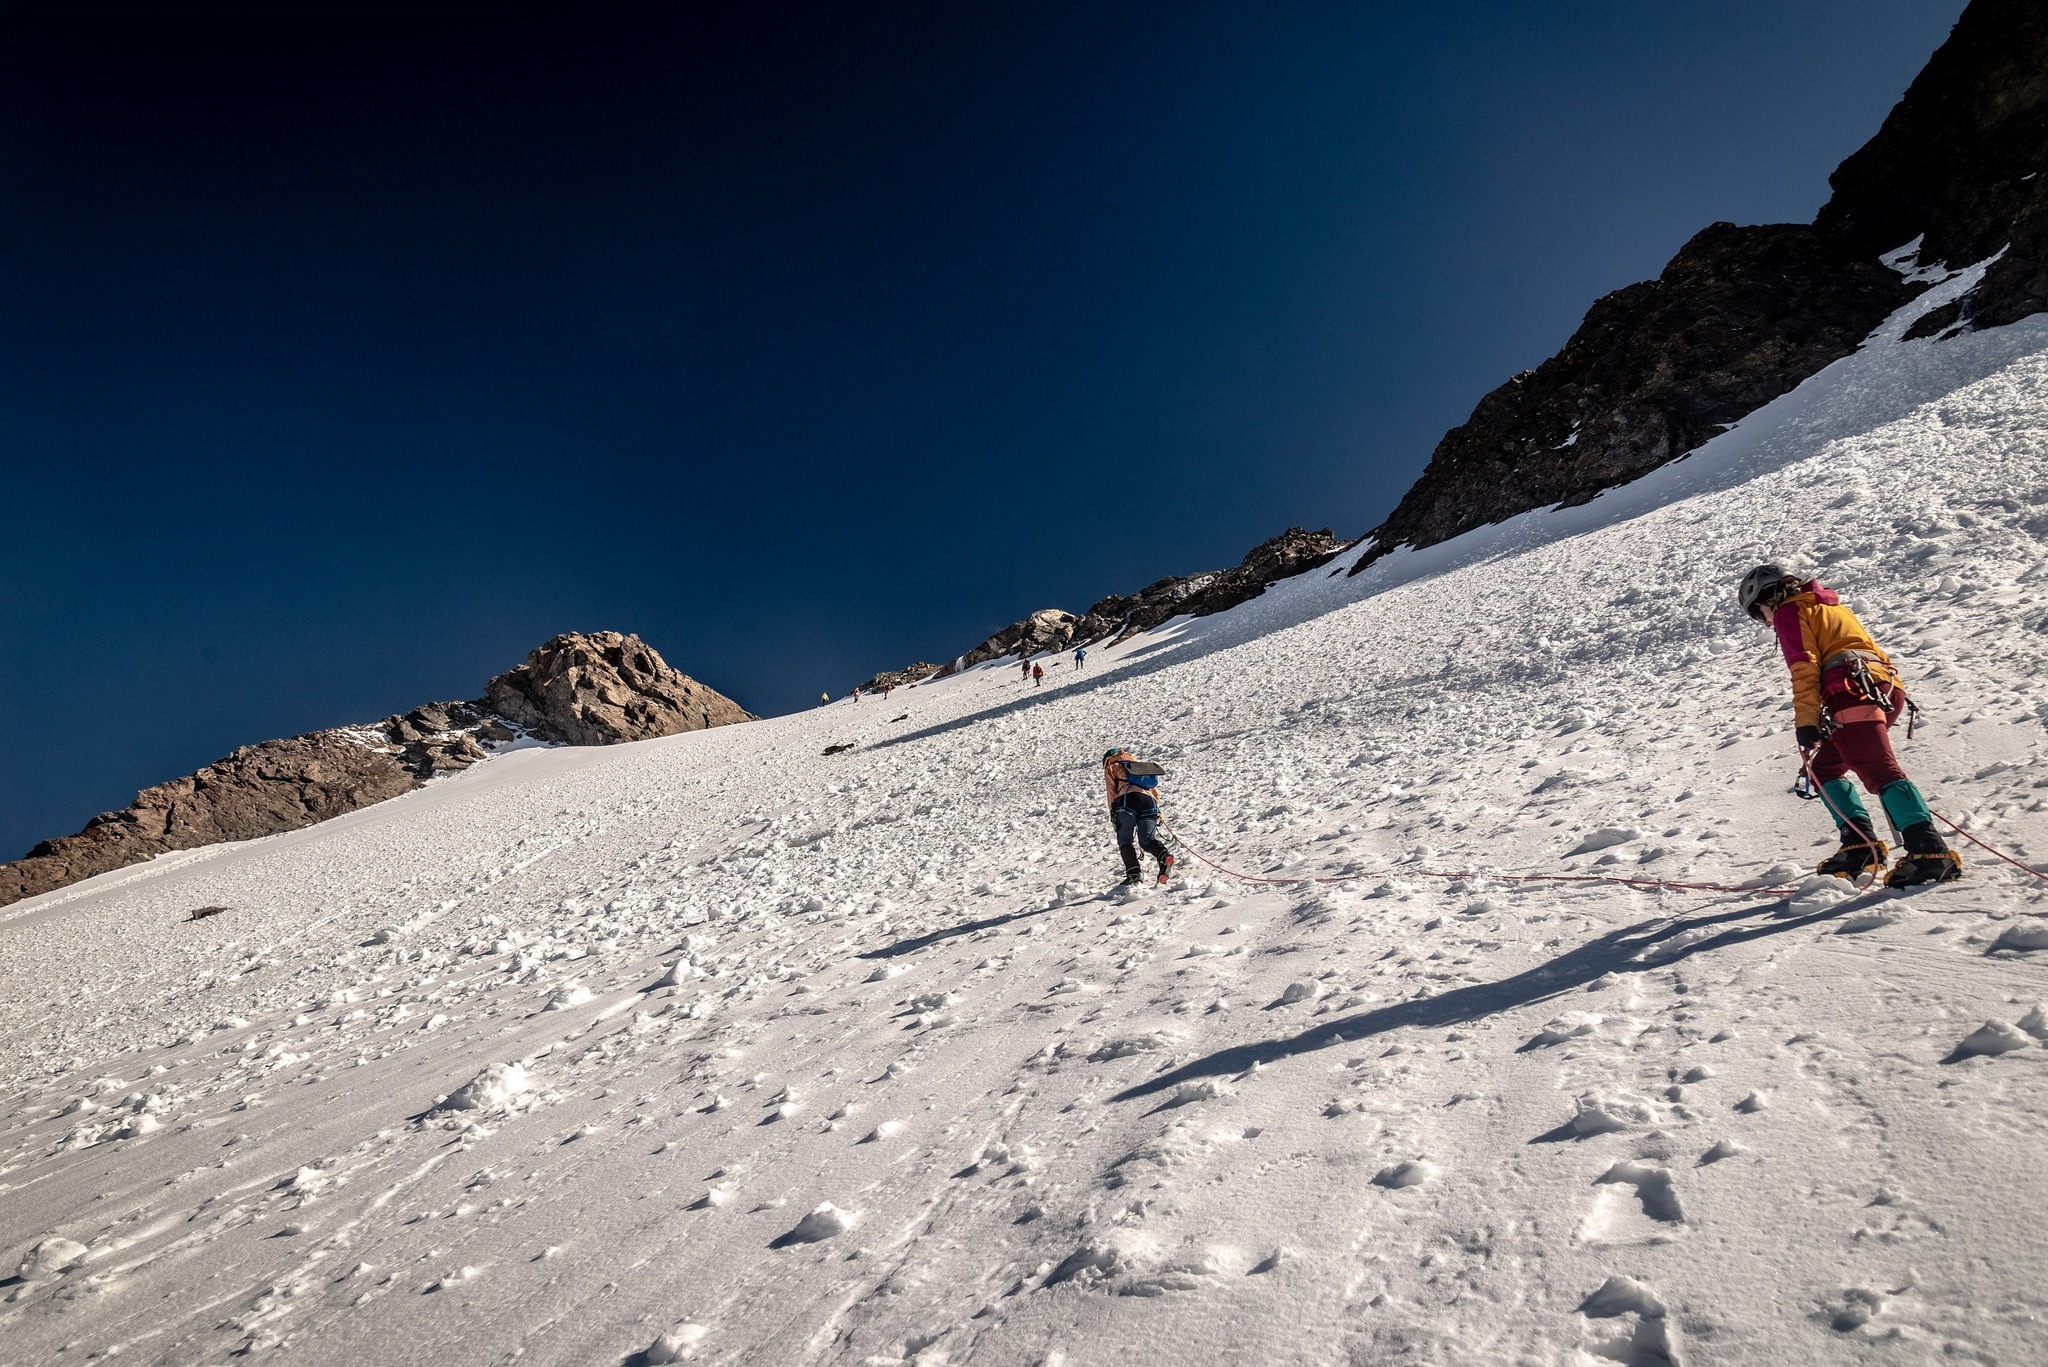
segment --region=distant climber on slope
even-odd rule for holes
[[[1123,882],[1129,886],[1141,882],[1143,872],[1137,846],[1154,856],[1159,864],[1157,883],[1166,884],[1176,859],[1157,837],[1159,766],[1138,761],[1131,752],[1120,747],[1106,751],[1102,757],[1108,803],[1125,872]]]
[[[1877,796],[1905,851],[1885,879],[1887,886],[1900,888],[1960,878],[1962,862],[1937,831],[1925,798],[1899,765],[1889,740],[1889,725],[1907,701],[1897,670],[1853,612],[1816,580],[1804,580],[1774,564],[1750,570],[1739,585],[1738,600],[1745,613],[1773,627],[1793,683],[1795,736],[1804,768],[1840,827],[1842,848],[1818,865],[1819,872],[1850,879],[1882,868],[1887,851],[1855,786],[1844,775],[1851,771]]]
[[[1044,675],[1044,671],[1042,665],[1034,664],[1030,671],[1034,686],[1042,685],[1042,680]]]
[[[1076,648],[1073,657],[1074,669],[1079,670],[1085,667],[1087,653],[1085,646]]]

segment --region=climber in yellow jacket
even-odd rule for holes
[[[1852,771],[1879,800],[1906,851],[1884,880],[1892,888],[1953,880],[1961,875],[1961,860],[1936,831],[1926,800],[1898,762],[1889,740],[1889,724],[1907,702],[1896,667],[1856,616],[1832,590],[1769,564],[1748,572],[1737,593],[1744,612],[1772,626],[1791,676],[1796,740],[1806,772],[1837,821],[1843,846],[1817,867],[1819,872],[1851,879],[1883,865],[1887,851],[1858,792],[1846,775]]]

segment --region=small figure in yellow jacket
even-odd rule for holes
[[[1906,851],[1884,880],[1894,888],[1953,880],[1961,875],[1961,860],[1938,833],[1923,794],[1901,768],[1889,742],[1889,725],[1906,702],[1898,671],[1853,612],[1817,580],[1804,580],[1777,565],[1763,565],[1746,574],[1737,594],[1747,614],[1772,626],[1791,675],[1796,739],[1805,770],[1840,827],[1842,848],[1817,866],[1819,872],[1851,879],[1883,866],[1887,851],[1855,786],[1844,776],[1853,771],[1880,802]]]

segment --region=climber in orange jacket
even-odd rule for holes
[[[1775,565],[1762,565],[1745,575],[1737,594],[1745,613],[1772,626],[1791,676],[1796,740],[1807,776],[1816,785],[1841,830],[1842,848],[1817,866],[1819,872],[1854,880],[1864,872],[1882,868],[1887,851],[1856,788],[1845,776],[1852,771],[1879,800],[1905,851],[1884,881],[1895,888],[1960,878],[1962,860],[1939,835],[1924,797],[1900,765],[1889,742],[1889,725],[1907,701],[1896,668],[1853,612],[1817,580],[1804,580]]]
[[[1135,755],[1119,746],[1105,752],[1102,759],[1107,800],[1125,872],[1124,884],[1137,884],[1143,878],[1138,846],[1154,856],[1159,866],[1157,882],[1167,884],[1175,859],[1157,835],[1159,767],[1151,764],[1137,765]],[[1145,772],[1132,773],[1134,764]]]

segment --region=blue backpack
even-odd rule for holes
[[[1121,761],[1125,778],[1133,787],[1150,792],[1157,789],[1159,780],[1166,773],[1158,764],[1137,760]]]

